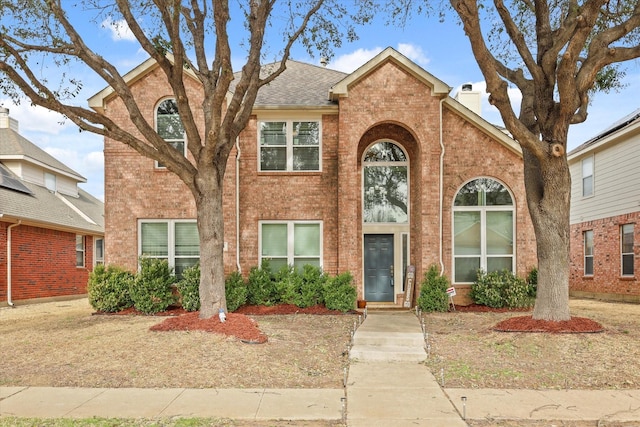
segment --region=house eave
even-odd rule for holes
[[[593,139],[593,142],[581,148],[576,149],[567,154],[567,160],[570,162],[583,157],[608,146],[614,145],[619,142],[627,139],[632,136],[640,134],[640,118],[636,117],[634,121],[621,128],[615,129],[608,133],[599,136]]]
[[[7,161],[11,160],[15,161],[19,161],[32,164],[49,171],[54,172],[59,175],[62,175],[72,179],[80,183],[86,183],[88,179],[78,174],[72,174],[68,172],[54,167],[25,155],[0,155],[0,161],[4,160]]]
[[[22,217],[4,214],[0,213],[0,222],[4,222],[12,224],[20,223],[23,226],[30,226],[34,227],[78,234],[89,235],[103,237],[105,236],[104,230],[98,230],[91,228],[89,228],[66,226],[51,222],[34,220],[26,217]]]

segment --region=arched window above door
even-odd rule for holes
[[[408,223],[408,183],[408,161],[405,153],[399,145],[389,141],[381,141],[374,144],[365,151],[363,158],[363,222],[368,223]]]

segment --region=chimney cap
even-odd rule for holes
[[[471,91],[473,89],[473,85],[470,83],[466,83],[462,85],[461,90],[464,91]]]
[[[324,67],[326,67],[327,66],[329,61],[328,62],[328,58],[323,56],[323,57],[320,58],[320,64]]]

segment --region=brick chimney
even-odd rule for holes
[[[18,121],[9,117],[9,109],[4,107],[0,107],[0,129],[11,129],[18,133]]]
[[[478,115],[481,115],[481,93],[478,91],[474,91],[472,84],[468,83],[462,85],[461,90],[458,91],[455,97],[456,100],[469,109]]]

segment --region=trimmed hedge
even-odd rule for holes
[[[446,277],[439,275],[438,268],[433,264],[425,274],[421,284],[420,294],[417,301],[419,309],[425,312],[445,312],[449,310],[449,298],[446,292],[450,282]]]

